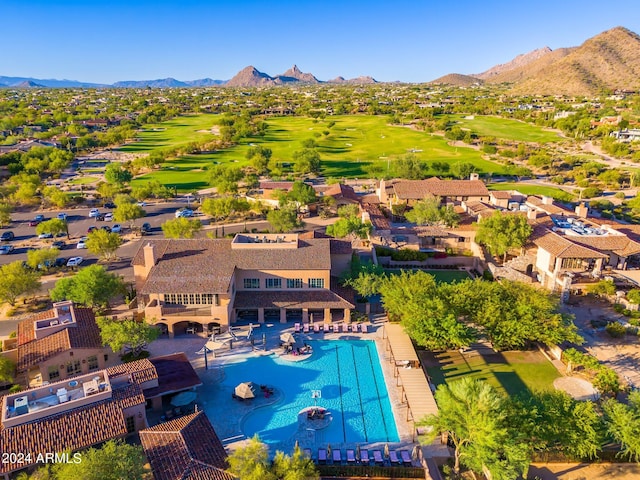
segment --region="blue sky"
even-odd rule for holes
[[[640,34],[640,1],[622,0],[609,3],[592,0],[474,0],[317,1],[263,0],[0,0],[2,54],[0,58],[0,75],[82,80],[87,82],[110,83],[120,80],[145,80],[169,77],[185,80],[202,78],[229,79],[248,64],[271,75],[282,73],[294,64],[322,80],[370,75],[379,81],[428,82],[447,73],[478,73],[523,53],[545,46],[553,48],[576,46],[600,32],[620,25]]]

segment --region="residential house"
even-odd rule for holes
[[[444,180],[434,177],[424,180],[392,180],[388,182],[381,180],[377,191],[381,203],[386,204],[390,207],[401,204],[412,206],[415,202],[429,198],[439,197],[443,204],[454,203],[459,203],[463,201],[472,201],[489,202],[490,194],[484,182],[478,179],[476,173],[471,180]]]
[[[138,295],[139,312],[151,323],[161,324],[169,335],[188,332],[207,334],[215,327],[227,327],[241,319],[263,323],[267,319],[283,322],[294,321],[308,322],[310,313],[317,320],[328,322],[350,318],[350,310],[354,307],[353,298],[345,298],[345,292],[338,289],[336,278],[345,267],[346,246],[328,238],[306,238],[297,234],[238,234],[232,239],[173,239],[142,241],[132,263]]]
[[[177,419],[172,420],[141,431],[140,438],[146,456],[149,461],[155,480],[179,480],[188,479],[211,480],[235,480],[234,476],[227,472],[227,455],[225,449],[204,412],[200,411]]]
[[[78,307],[69,301],[54,303],[52,309],[39,313],[19,323],[18,327],[16,359],[18,381],[25,385],[36,386],[65,379],[72,376],[90,373],[118,363],[119,360],[109,347],[103,346],[94,313],[91,309]]]

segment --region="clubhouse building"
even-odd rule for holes
[[[350,243],[329,238],[320,238],[313,232],[301,234],[238,234],[232,239],[168,239],[143,241],[133,260],[139,314],[144,316],[148,322],[158,325],[171,337],[176,334],[191,333],[206,335],[241,321],[269,322],[350,321],[350,312],[354,307],[353,292],[338,286],[337,276],[349,267],[352,251]]]

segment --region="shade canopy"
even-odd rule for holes
[[[284,343],[290,344],[294,344],[296,340],[292,333],[287,332],[280,335],[280,340]]]
[[[255,396],[254,384],[251,382],[244,382],[235,387],[235,395],[243,399],[247,399],[254,398]]]
[[[186,391],[181,393],[180,393],[173,397],[170,402],[172,406],[178,407],[187,405],[194,401],[197,395],[196,392],[190,391]]]

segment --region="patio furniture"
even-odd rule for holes
[[[399,465],[400,461],[395,450],[391,450],[389,453],[389,455],[390,463],[393,465]]]
[[[347,462],[349,464],[355,464],[356,459],[355,456],[355,451],[352,449],[348,449],[346,450]]]
[[[402,462],[405,466],[411,466],[412,462],[411,456],[408,450],[400,450],[399,452],[401,456]]]
[[[306,448],[302,450],[304,451],[303,452],[304,456],[310,459],[312,459],[312,453],[310,448]]]
[[[370,461],[369,454],[368,450],[364,449],[362,449],[360,453],[360,462],[365,465],[368,465]]]
[[[361,324],[361,332],[364,333],[368,333],[368,328],[367,324],[363,324],[365,323]]]
[[[304,323],[303,326],[303,333],[309,333],[309,325],[308,323]]]
[[[335,449],[332,451],[332,455],[333,463],[336,464],[336,463],[341,464],[342,460],[341,451],[341,449]]]
[[[295,323],[294,325],[294,329],[295,333],[300,333],[300,323]]]
[[[322,464],[326,464],[327,460],[327,453],[326,449],[318,449],[318,463]]]
[[[383,459],[382,452],[379,450],[374,450],[373,453],[374,462],[378,465],[383,465]]]

